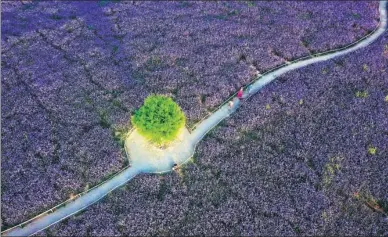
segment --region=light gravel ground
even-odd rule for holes
[[[135,167],[143,172],[157,173],[162,172],[167,172],[171,171],[174,164],[180,165],[186,162],[194,154],[194,145],[190,139],[191,135],[187,129],[188,128],[182,128],[177,137],[166,149],[162,149],[153,145],[138,133],[136,129],[131,132],[127,138],[125,144],[128,157],[132,167]]]

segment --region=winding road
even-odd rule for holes
[[[2,232],[2,236],[29,236],[47,228],[52,225],[88,207],[102,198],[118,187],[122,186],[138,174],[144,172],[144,167],[139,167],[134,165],[125,169],[111,179],[89,190],[74,200],[70,200],[64,205],[60,207],[54,208],[28,221]],[[379,7],[380,19],[380,23],[377,29],[365,38],[342,49],[333,51],[326,54],[318,54],[321,56],[315,56],[302,60],[298,60],[288,65],[279,68],[265,75],[258,78],[252,85],[249,95],[244,95],[249,97],[257,92],[266,85],[274,80],[279,76],[289,71],[304,67],[311,64],[328,60],[340,56],[344,55],[369,45],[385,32],[387,27],[387,0],[380,1]],[[194,149],[198,143],[206,134],[220,122],[236,111],[240,104],[240,101],[234,97],[234,105],[231,110],[226,103],[213,114],[201,122],[191,134],[187,138]],[[184,163],[191,157],[183,157],[180,161],[179,165]],[[146,172],[153,172],[148,170]]]

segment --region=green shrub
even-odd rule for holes
[[[355,95],[356,95],[357,98],[367,98],[368,97],[368,93],[365,89],[365,91],[357,91]]]
[[[180,107],[170,98],[165,96],[159,95],[151,95],[146,98],[143,106],[138,109],[132,117],[131,121],[133,125],[137,129],[139,133],[152,142],[158,145],[165,145],[174,140],[178,134],[179,130],[185,125],[185,116]]]
[[[129,131],[129,127],[125,126],[127,127],[117,127],[112,130],[112,134],[115,141],[119,144],[121,148],[124,148],[125,141],[127,137]]]
[[[377,151],[377,148],[372,146],[369,146],[368,149],[368,153],[371,155],[375,155]]]

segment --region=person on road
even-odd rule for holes
[[[237,94],[237,98],[241,100],[243,97],[243,87],[241,87]]]
[[[250,95],[252,87],[252,84],[251,84],[247,87],[248,97]]]
[[[228,105],[228,109],[231,110],[232,109],[234,104],[232,100],[230,101],[229,101]]]
[[[176,171],[178,168],[178,166],[175,162],[172,168],[173,171]]]

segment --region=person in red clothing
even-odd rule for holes
[[[241,100],[243,96],[243,87],[241,87],[237,94],[237,98]]]

